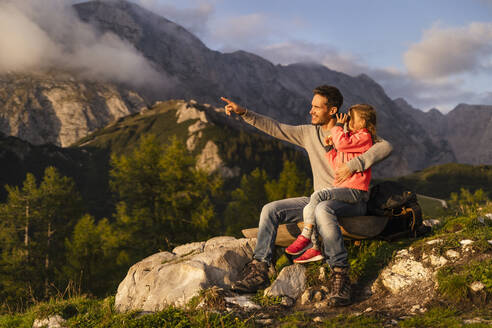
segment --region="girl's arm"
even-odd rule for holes
[[[372,140],[371,136],[368,132],[364,131],[360,131],[352,134],[344,133],[343,128],[341,124],[337,124],[331,129],[332,139],[335,147],[338,151],[345,152],[359,152],[361,153],[367,151],[372,145]]]

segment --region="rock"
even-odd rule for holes
[[[35,319],[32,328],[63,328],[67,326],[65,326],[66,320],[64,319],[59,315],[54,315],[44,319]]]
[[[409,310],[413,313],[421,309],[420,305],[416,304],[418,305],[411,306],[413,307]]]
[[[446,251],[445,255],[449,258],[455,259],[460,257],[460,253],[454,250],[450,250]]]
[[[50,72],[41,72],[2,74],[0,80],[0,102],[5,109],[0,112],[0,131],[8,135],[12,135],[37,145],[49,143],[63,147],[67,147],[96,130],[120,118],[137,112],[146,107],[144,99],[134,91],[122,86],[117,86],[113,83],[91,82],[86,79],[80,79],[75,73],[63,72],[56,70]]]
[[[226,167],[222,159],[219,154],[219,149],[217,145],[213,141],[209,140],[206,144],[201,153],[197,159],[197,168],[202,169],[209,173],[218,172],[222,177],[227,178],[231,178],[240,175],[240,168],[236,167],[231,169],[231,168]]]
[[[485,287],[485,286],[482,282],[478,281],[474,281],[470,286],[471,290],[474,292],[478,292],[482,291]]]
[[[473,240],[465,239],[466,240],[462,240],[461,239],[460,244],[464,246],[468,246],[470,245],[474,242]]]
[[[195,133],[196,132],[203,130],[207,126],[204,122],[200,121],[197,121],[197,122],[193,124],[188,127],[188,131],[190,135]]]
[[[492,213],[488,213],[483,216],[481,217],[476,218],[483,224],[486,224],[487,221],[492,221]]]
[[[317,291],[314,293],[313,300],[318,302],[319,301],[323,300],[324,296],[322,292],[321,291]]]
[[[372,312],[373,310],[373,308],[371,307],[369,307],[365,309],[364,312],[365,313]]]
[[[319,302],[318,302],[314,304],[314,307],[317,309],[325,308],[329,306],[329,304],[328,300],[324,300]]]
[[[272,321],[274,320],[270,318],[268,319],[262,319],[254,320],[258,323],[263,325],[268,326],[272,325],[274,321]]]
[[[406,288],[422,284],[433,284],[433,273],[431,269],[424,267],[422,263],[416,260],[411,256],[397,256],[394,262],[385,268],[381,273],[378,279],[392,294],[398,294]]]
[[[172,250],[172,253],[179,256],[185,256],[194,253],[202,253],[205,245],[205,242],[192,242],[194,243],[190,243],[178,246]]]
[[[181,123],[188,120],[198,119],[200,121],[204,123],[208,123],[207,117],[205,112],[199,110],[195,107],[193,103],[188,103],[183,101],[180,105],[176,113],[177,119],[177,123]]]
[[[492,240],[488,240],[488,243],[492,245]]]
[[[228,303],[236,305],[248,311],[249,310],[253,310],[262,308],[257,304],[255,303],[251,300],[251,296],[245,295],[238,295],[240,296],[229,297],[225,297],[225,301]]]
[[[447,264],[448,262],[448,260],[442,256],[437,256],[433,254],[429,254],[429,255],[424,253],[422,256],[422,259],[427,262],[431,264],[433,266],[437,268],[439,268]]]
[[[203,136],[202,132],[197,133],[199,134],[192,134],[186,141],[186,146],[187,148],[190,152],[194,150],[195,149],[199,139]]]
[[[423,223],[423,225],[433,228],[437,226],[441,223],[441,221],[436,219],[427,219],[429,220],[425,220],[421,223]]]
[[[170,305],[183,306],[194,296],[198,295],[201,290],[216,286],[228,289],[231,282],[237,279],[241,270],[247,262],[251,260],[256,241],[256,239],[236,239],[232,237],[218,237],[203,243],[193,243],[181,246],[174,249],[175,254],[167,252],[157,253],[133,265],[125,278],[120,284],[115,299],[115,308],[120,312],[132,310],[158,311]]]
[[[326,281],[326,268],[323,266],[322,265],[319,269],[319,275],[318,279],[322,282]]]
[[[312,291],[313,291],[310,287],[308,290],[307,288],[301,296],[301,305],[305,305],[309,303],[311,301],[312,295]]]
[[[294,305],[295,301],[295,300],[287,296],[283,296],[285,297],[282,297],[281,304],[282,305],[286,307],[290,307]]]
[[[478,324],[483,323],[487,324],[492,324],[492,320],[489,320],[478,317],[474,317],[476,318],[468,319],[463,320],[463,323],[468,325],[469,324]]]
[[[277,278],[272,284],[272,285],[265,290],[264,295],[267,296],[288,296],[293,299],[297,299],[305,289],[306,279],[306,270],[304,266],[298,264],[294,264],[283,268]]]
[[[217,236],[219,237],[214,237],[210,239],[205,242],[204,251],[208,251],[220,248],[227,247],[228,247],[228,243],[237,240],[237,239],[231,236]]]
[[[441,239],[435,239],[433,240],[427,241],[426,244],[430,245],[439,244],[437,243],[441,243],[444,241]]]
[[[316,317],[312,319],[314,320],[312,321],[317,322],[321,322],[324,320],[319,316]]]

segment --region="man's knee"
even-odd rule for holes
[[[279,209],[279,206],[278,201],[274,201],[266,204],[262,207],[261,215],[262,217],[267,216],[276,215]]]

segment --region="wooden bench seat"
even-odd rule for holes
[[[356,217],[343,217],[338,219],[344,238],[354,240],[360,240],[373,238],[379,235],[384,229],[389,219],[388,217],[374,216],[360,216]],[[302,221],[295,223],[283,224],[279,226],[276,238],[275,245],[283,247],[289,246],[297,237],[300,234],[303,227],[303,223]],[[257,238],[258,228],[250,228],[242,230],[243,235],[248,238]]]

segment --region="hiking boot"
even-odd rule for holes
[[[334,267],[332,271],[332,281],[331,292],[329,296],[328,300],[331,306],[345,306],[351,303],[351,285],[348,273],[348,267]]]
[[[306,251],[299,257],[293,260],[294,263],[305,263],[319,261],[323,259],[324,258],[320,251],[316,249],[312,248],[311,248]]]
[[[270,268],[269,264],[261,261],[253,260],[245,266],[241,275],[242,277],[241,279],[231,284],[231,289],[234,291],[244,293],[253,293],[260,289],[265,287],[269,284],[270,280],[269,281]]]
[[[304,235],[299,235],[295,241],[289,246],[287,247],[285,251],[287,254],[294,255],[298,255],[302,253],[312,246],[311,240],[303,236]]]

